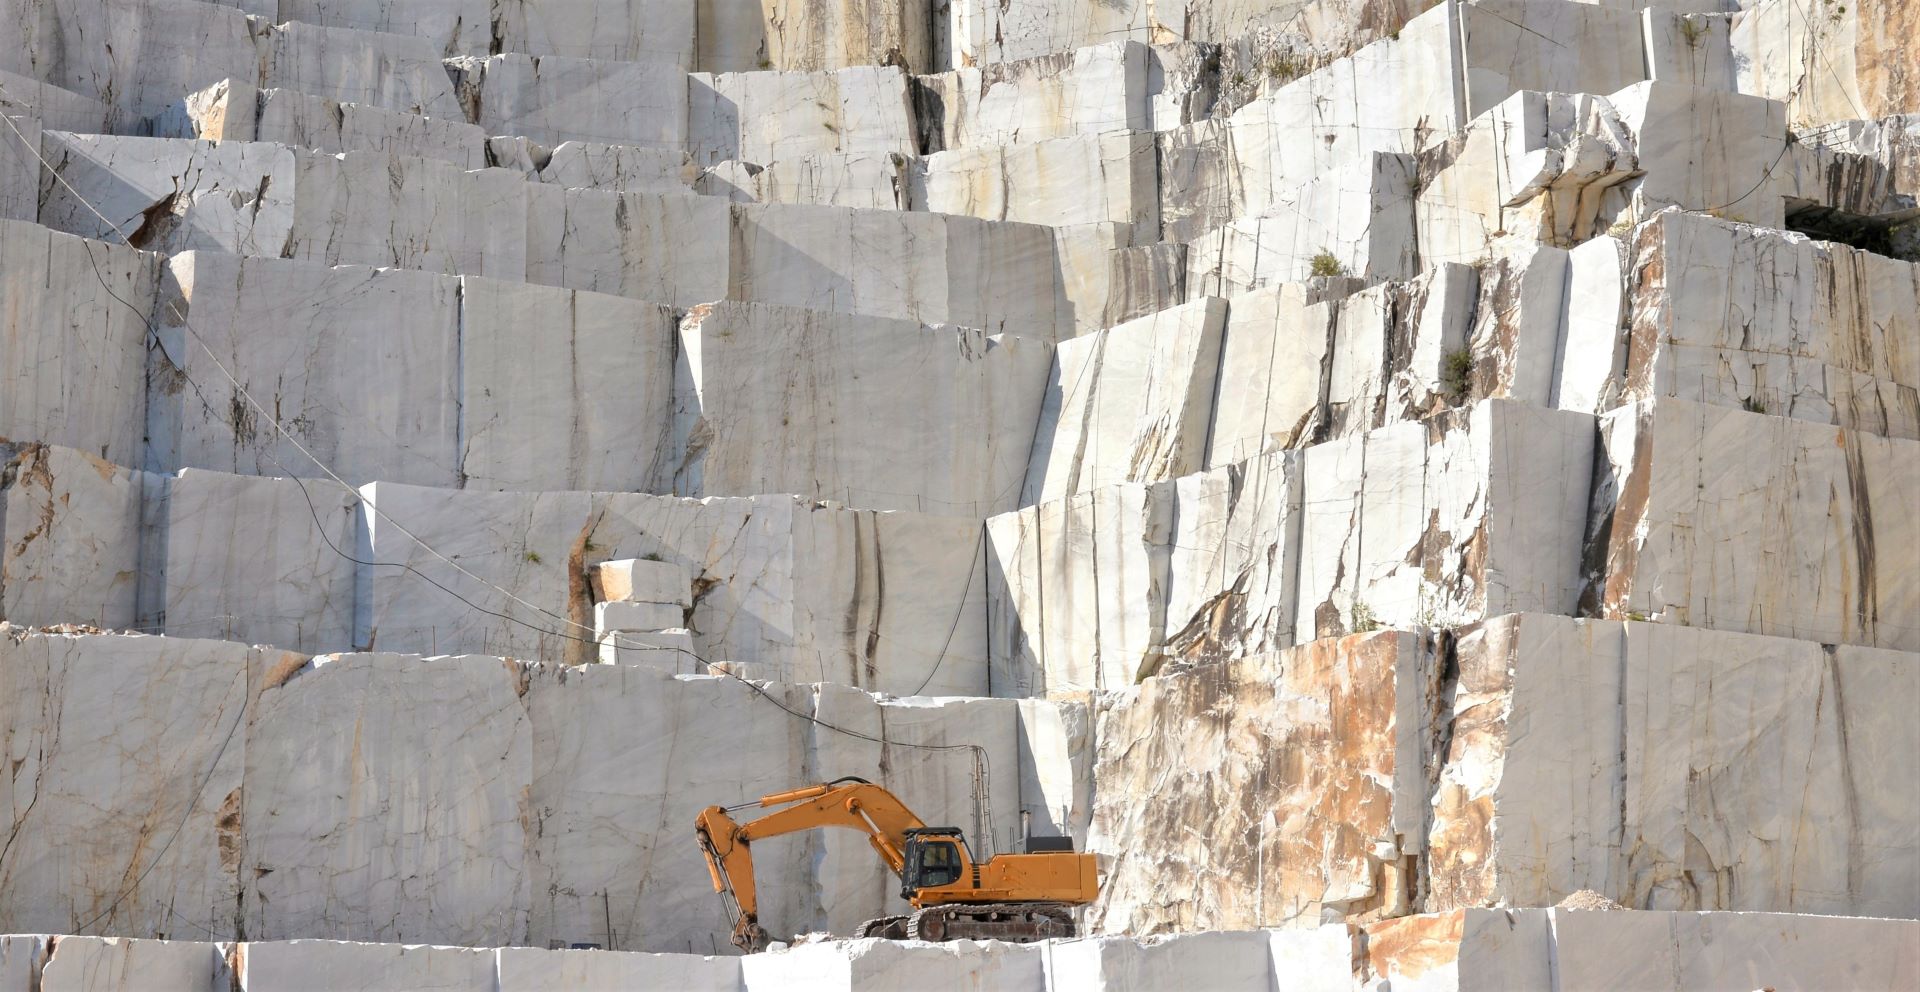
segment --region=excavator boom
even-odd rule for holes
[[[732,943],[748,952],[765,949],[770,938],[759,922],[751,846],[754,841],[816,828],[835,827],[860,831],[887,867],[903,880],[903,894],[918,911],[910,917],[888,918],[865,925],[861,935],[954,939],[971,937],[1028,940],[1073,935],[1071,906],[1093,901],[1098,886],[1091,855],[1068,852],[1003,855],[976,864],[957,828],[931,828],[887,790],[862,779],[844,778],[781,793],[733,807],[710,806],[696,817],[696,834],[716,892],[726,901],[733,924]],[[754,807],[776,809],[743,824],[734,819],[733,812]]]

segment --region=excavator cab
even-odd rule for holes
[[[960,881],[972,863],[960,830],[953,827],[907,829],[904,833],[905,837],[901,897],[911,902],[915,900],[919,890],[948,886]]]

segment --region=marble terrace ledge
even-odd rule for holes
[[[523,992],[560,986],[591,988],[669,988],[686,992],[904,992],[931,987],[989,987],[1015,992],[1075,992],[1086,988],[1203,987],[1220,992],[1268,992],[1292,988],[1353,992],[1385,986],[1434,992],[1500,987],[1562,992],[1598,987],[1634,988],[1646,992],[1749,992],[1753,989],[1904,988],[1920,980],[1913,922],[1767,914],[1610,912],[1557,909],[1466,912],[1409,917],[1364,928],[1334,926],[1308,932],[1222,932],[1143,940],[1103,938],[1022,946],[993,943],[938,945],[856,941],[814,943],[742,958],[624,952],[352,943],[314,940],[218,943],[86,937],[0,936],[0,992],[127,992],[160,984],[185,992],[288,992],[321,983],[373,992],[405,992],[429,984],[446,992]]]

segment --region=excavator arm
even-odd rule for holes
[[[767,796],[755,802],[732,807],[710,806],[697,816],[696,831],[716,891],[729,899],[733,925],[732,943],[749,953],[766,948],[768,936],[757,920],[757,900],[751,851],[752,841],[816,828],[839,827],[863,832],[874,849],[897,876],[903,871],[906,832],[926,825],[887,790],[861,779],[852,777]],[[732,811],[754,807],[784,807],[742,824],[733,820]]]

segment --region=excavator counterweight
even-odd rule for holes
[[[914,909],[911,914],[868,921],[853,935],[925,940],[988,939],[1022,942],[1075,935],[1072,907],[1091,902],[1098,893],[1094,856],[1069,850],[997,855],[977,863],[959,828],[930,827],[887,790],[859,778],[842,779],[763,797],[756,802],[734,807],[709,806],[696,819],[696,834],[716,889],[726,903],[733,925],[732,942],[747,953],[765,949],[770,938],[758,920],[751,845],[754,840],[818,828],[837,827],[861,831],[882,861],[902,882],[901,894]],[[777,809],[742,824],[731,812],[753,806]]]

